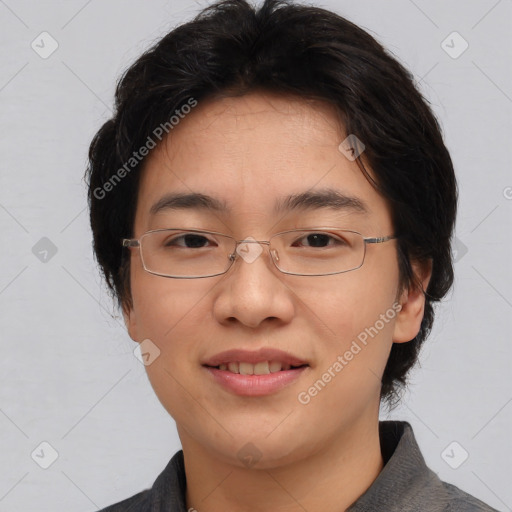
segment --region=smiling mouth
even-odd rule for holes
[[[217,366],[204,365],[208,368],[213,368],[235,374],[248,375],[265,375],[282,371],[295,370],[309,366],[308,364],[297,365],[297,366],[292,365],[278,361],[262,361],[254,364],[247,362],[239,361],[241,362],[235,362],[223,363]]]

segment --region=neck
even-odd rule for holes
[[[185,464],[187,484],[186,501],[188,510],[215,512],[234,510],[241,512],[266,512],[270,509],[281,512],[303,512],[307,510],[321,510],[325,512],[338,512],[345,510],[365,492],[377,477],[384,465],[381,453],[377,418],[371,425],[356,425],[311,455],[283,466],[266,469],[248,469],[220,461],[185,434],[181,433]]]

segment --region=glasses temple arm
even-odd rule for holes
[[[397,237],[396,235],[389,235],[391,236],[378,237],[368,238],[364,238],[365,243],[373,243],[371,244],[381,243],[394,239],[398,238]]]
[[[122,246],[125,247],[139,247],[140,245],[140,244],[139,240],[135,239],[122,239]]]

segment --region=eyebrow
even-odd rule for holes
[[[280,213],[286,211],[305,211],[325,208],[337,211],[347,210],[359,213],[367,214],[369,210],[363,201],[356,197],[344,194],[337,190],[332,188],[325,188],[323,189],[309,190],[299,194],[290,195],[276,203],[275,208],[275,213]]]
[[[325,188],[323,189],[310,190],[297,194],[291,194],[277,201],[274,208],[274,214],[293,211],[310,211],[324,208],[339,211],[347,210],[357,213],[367,214],[369,210],[363,201],[359,198],[342,193],[336,189]],[[228,213],[232,211],[226,202],[208,195],[195,193],[174,193],[166,194],[150,207],[150,214],[154,215],[167,210],[175,210],[190,209]]]
[[[154,203],[150,209],[150,214],[155,215],[165,210],[194,209],[221,212],[228,212],[231,210],[225,202],[210,196],[200,193],[171,193],[165,195],[155,203]]]

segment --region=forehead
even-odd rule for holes
[[[180,204],[189,210],[206,211],[204,199],[198,199],[197,194],[215,199],[208,202],[221,213],[241,215],[250,212],[257,216],[271,215],[300,203],[319,206],[322,194],[326,201],[343,203],[353,211],[370,215],[388,210],[384,199],[373,189],[361,172],[356,162],[348,160],[338,147],[346,136],[333,107],[325,103],[308,101],[300,98],[254,93],[249,95],[211,100],[201,103],[175,126],[168,136],[146,159],[139,187],[137,218],[152,216],[172,195],[176,206],[176,195],[190,196]]]

